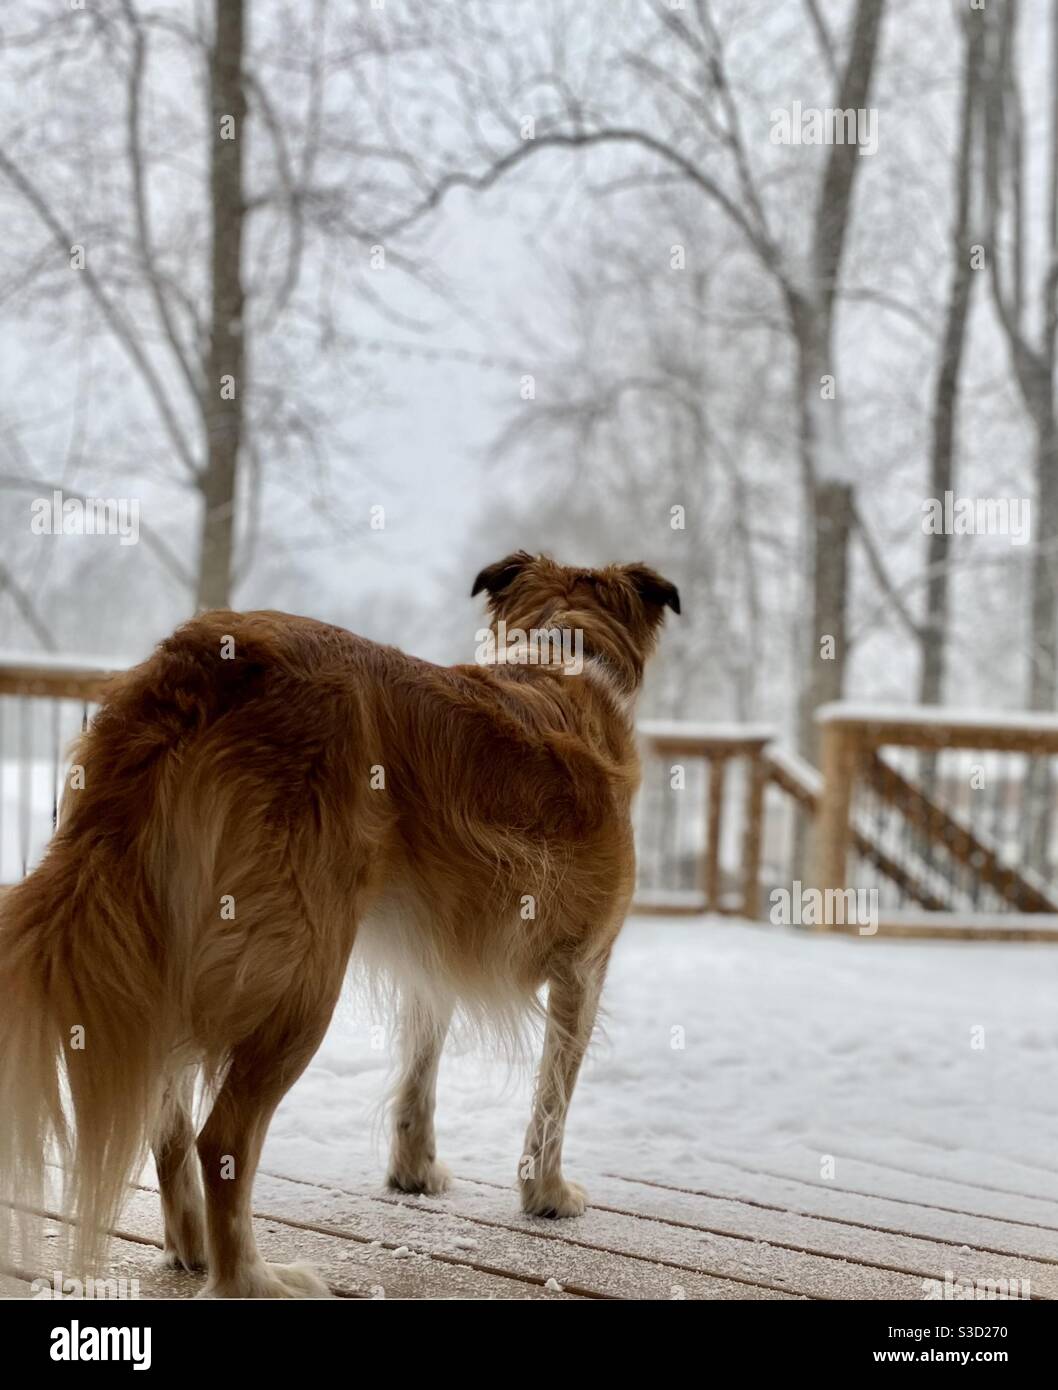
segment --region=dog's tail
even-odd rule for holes
[[[167,1079],[196,1052],[187,995],[189,942],[196,911],[176,828],[184,753],[204,729],[257,689],[276,668],[303,669],[298,648],[276,642],[269,616],[216,612],[198,617],[160,645],[147,661],[114,679],[90,728],[77,743],[56,833],[41,864],[21,883],[0,896],[0,1263],[31,1270],[41,1229],[26,1213],[58,1212],[72,1231],[70,1276],[82,1279],[93,1270],[160,1117]],[[232,659],[219,659],[226,643],[233,645]]]
[[[143,839],[132,843],[115,834],[114,800],[150,805],[156,771],[151,758],[141,759],[137,770],[115,768],[105,730],[87,733],[74,755],[86,778],[84,790],[66,790],[62,825],[39,868],[0,898],[0,1264],[37,1275],[42,1215],[58,1212],[68,1225],[67,1272],[82,1279],[94,1270],[146,1148],[164,1087],[165,1017],[159,913],[143,867],[151,855]]]

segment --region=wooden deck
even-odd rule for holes
[[[685,1189],[610,1174],[591,1179],[592,1206],[582,1219],[557,1223],[521,1216],[514,1191],[463,1173],[443,1198],[401,1197],[365,1183],[356,1190],[323,1186],[269,1172],[260,1174],[256,1191],[256,1236],[266,1260],[312,1262],[339,1298],[488,1299],[925,1299],[925,1280],[1029,1280],[1032,1299],[1058,1298],[1058,1205],[1034,1197],[865,1163],[844,1164],[847,1187],[716,1161],[696,1162],[697,1184]],[[199,1292],[203,1278],[156,1268],[161,1236],[157,1194],[145,1184],[133,1191],[111,1248],[107,1277],[139,1279],[139,1298],[184,1299]],[[30,1295],[29,1279],[6,1279],[1,1291],[11,1297]]]

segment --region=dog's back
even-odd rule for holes
[[[630,891],[627,807],[634,785],[634,751],[596,748],[579,725],[589,720],[564,679],[502,679],[492,670],[435,667],[324,624],[282,614],[210,612],[184,626],[145,663],[118,680],[74,758],[86,768],[85,791],[68,791],[53,856],[83,855],[88,845],[109,845],[108,880],[141,882],[151,913],[174,1041],[187,1040],[214,1066],[305,982],[305,964],[328,938],[339,954],[351,948],[353,928],[369,912],[363,953],[401,973],[409,969],[475,1004],[515,988],[531,993],[544,979],[555,932],[581,920],[588,931],[615,894]],[[334,959],[324,951],[320,967],[330,974]]]

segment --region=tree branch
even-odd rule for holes
[[[813,243],[813,261],[817,288],[821,298],[825,324],[829,323],[850,215],[850,207],[860,150],[855,143],[834,144],[830,147],[817,207]],[[858,0],[849,53],[835,106],[843,111],[864,109],[869,96],[885,0]]]
[[[839,79],[840,73],[835,45],[819,6],[818,0],[803,0],[814,30],[823,56],[829,72],[836,84]]]
[[[204,409],[202,379],[194,370],[177,333],[163,286],[162,278],[157,273],[149,220],[148,200],[140,134],[142,102],[142,87],[146,62],[146,38],[131,0],[122,0],[123,8],[132,31],[133,49],[128,78],[127,109],[127,135],[128,155],[132,179],[134,208],[142,263],[156,309],[168,343],[179,366],[190,393],[200,410]]]
[[[56,650],[56,642],[49,629],[37,612],[32,602],[20,586],[9,569],[0,560],[0,592],[9,591],[18,612],[44,648],[49,651]]]
[[[388,223],[376,227],[372,234],[380,241],[398,234],[441,205],[449,193],[456,188],[463,187],[477,191],[485,191],[501,180],[505,175],[542,149],[572,149],[617,144],[633,145],[647,150],[679,169],[690,182],[712,198],[743,233],[757,254],[773,273],[779,273],[778,251],[747,218],[739,205],[707,174],[684,154],[647,132],[627,127],[611,127],[589,132],[551,132],[526,141],[497,158],[488,168],[477,174],[461,171],[452,172],[442,177],[423,201],[410,211]]]
[[[923,642],[924,630],[915,619],[889,575],[879,549],[869,531],[858,508],[854,502],[852,512],[854,524],[860,535],[869,566],[879,586],[900,619],[916,642]]]
[[[175,449],[191,476],[197,476],[197,463],[194,454],[186,441],[160,379],[143,346],[122,314],[112,302],[86,259],[84,267],[76,273],[81,275],[109,326],[142,377],[157,408]],[[64,256],[68,258],[73,241],[44,197],[0,147],[0,171],[31,206],[51,233]]]
[[[304,240],[302,206],[281,123],[262,84],[252,72],[248,71],[244,75],[245,86],[254,99],[273,144],[278,172],[290,218],[289,241],[284,275],[263,325],[263,331],[267,332],[274,324],[296,287],[300,272]]]
[[[183,565],[161,536],[140,519],[139,532],[149,548],[153,550],[167,570],[183,585],[193,592],[195,583],[194,577]],[[64,483],[53,482],[30,475],[0,475],[0,490],[16,491],[51,492],[61,491],[63,495],[85,502],[89,500],[87,494],[75,489]]]

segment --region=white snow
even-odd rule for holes
[[[773,745],[767,749],[766,759],[781,772],[785,772],[790,779],[807,787],[808,791],[816,795],[822,795],[825,784],[824,778],[817,768],[795,752]]]
[[[52,810],[55,799],[61,796],[62,781],[66,773],[65,758],[57,765],[55,759],[37,757],[21,759],[0,757],[0,884],[11,884],[21,879],[23,858],[31,869],[39,860],[52,834]],[[64,737],[71,738],[76,729],[64,726]]]
[[[95,675],[108,676],[116,671],[128,669],[138,660],[83,654],[63,655],[37,650],[3,649],[0,653],[0,665],[6,668],[41,668],[54,673],[71,673],[79,675],[88,672]]]
[[[651,741],[679,743],[701,741],[715,744],[728,743],[743,744],[756,741],[764,744],[778,737],[778,729],[774,725],[714,722],[643,720],[636,723],[637,731],[641,738]]]
[[[955,728],[993,727],[1001,731],[1053,734],[1058,732],[1058,715],[1051,714],[978,708],[953,708],[945,706],[932,706],[881,704],[842,701],[824,704],[816,711],[815,720],[821,724],[833,722],[867,722],[871,723],[951,726]]]
[[[941,931],[964,931],[969,927],[980,932],[1031,931],[1058,932],[1058,913],[979,912],[968,913],[960,912],[934,911],[926,912],[920,908],[886,909],[884,915],[886,926],[920,925],[927,919],[931,928]],[[1041,878],[1019,865],[1019,872],[1024,879],[1043,891],[1049,891],[1049,885]]]
[[[701,912],[704,908],[706,900],[702,891],[697,889],[652,889],[637,891],[636,900],[645,911],[661,911],[671,909]]]
[[[891,1188],[917,1175],[1058,1201],[1058,948],[1046,944],[908,941],[823,935],[700,916],[682,920],[632,918],[618,943],[605,995],[606,1035],[596,1041],[574,1098],[566,1146],[568,1175],[588,1188],[605,1173],[700,1188],[716,1182],[717,1162],[821,1183],[835,1164],[837,1185],[865,1191],[884,1173]],[[379,1106],[387,1083],[390,1055],[371,1046],[373,1018],[344,1001],[317,1057],[276,1114],[262,1164],[266,1171],[362,1191],[379,1189],[385,1172]],[[531,1077],[473,1055],[445,1053],[438,1093],[438,1154],[457,1174],[512,1185],[529,1109]]]

